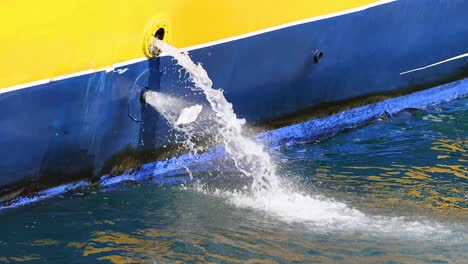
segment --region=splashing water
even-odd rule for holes
[[[223,94],[223,90],[217,90],[212,88],[212,82],[204,68],[199,64],[195,64],[188,55],[180,52],[175,48],[155,38],[155,44],[160,50],[169,54],[177,60],[178,64],[184,68],[190,76],[190,80],[194,83],[197,89],[203,92],[213,111],[216,117],[213,121],[217,124],[215,127],[217,131],[213,134],[219,141],[223,143],[225,150],[230,158],[234,161],[236,167],[244,175],[253,179],[252,189],[257,192],[263,189],[279,189],[279,180],[276,174],[276,169],[269,154],[265,151],[264,146],[242,135],[242,127],[245,123],[245,119],[239,119],[233,111],[232,104],[227,101]],[[165,106],[171,106],[174,104],[168,103],[161,104],[159,93],[149,92],[145,93],[145,101],[156,108],[168,121],[171,125],[179,131],[192,135],[196,126],[185,126],[177,125],[172,117],[167,118],[167,111]],[[189,136],[189,143],[193,137]],[[188,144],[193,146],[193,142]]]
[[[196,185],[195,190],[212,195],[225,198],[235,206],[263,211],[276,216],[288,222],[296,222],[307,223],[320,229],[357,230],[365,230],[396,235],[418,235],[427,236],[436,234],[443,235],[448,235],[452,233],[449,229],[440,224],[427,221],[410,221],[404,217],[369,216],[356,209],[350,207],[343,203],[318,195],[303,194],[292,190],[285,183],[285,179],[281,179],[277,174],[277,168],[263,145],[243,135],[242,130],[245,120],[237,117],[233,110],[232,104],[227,101],[222,90],[212,88],[213,83],[202,66],[193,62],[187,53],[182,53],[175,48],[162,41],[155,39],[154,43],[161,51],[170,55],[186,70],[195,86],[195,91],[203,92],[214,114],[207,118],[216,126],[210,126],[211,136],[223,144],[226,152],[233,161],[237,169],[245,176],[254,179],[249,193],[239,191],[219,190],[209,191],[202,185]],[[160,93],[150,91],[145,94],[145,101],[159,111],[176,130],[184,133],[187,137],[185,144],[193,151],[198,150],[193,142],[193,138],[200,134],[200,118],[188,118],[193,122],[183,123],[176,123],[183,111],[194,106]]]

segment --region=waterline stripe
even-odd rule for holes
[[[468,96],[468,79],[462,80],[395,98],[388,99],[381,102],[347,110],[337,114],[323,118],[311,120],[301,123],[265,132],[257,135],[255,138],[270,148],[276,148],[287,145],[302,142],[311,142],[332,136],[346,129],[360,126],[376,120],[386,111],[390,116],[409,108],[420,108],[449,101]],[[186,168],[189,167],[192,173],[209,172],[212,168],[209,164],[218,160],[226,155],[224,149],[218,146],[209,149],[204,153],[195,155],[190,153],[168,159],[164,161],[159,161],[143,165],[138,171],[130,170],[122,175],[113,177],[106,175],[101,177],[101,186],[107,186],[127,181],[143,182],[149,180],[152,182],[165,184],[178,183],[191,179],[188,177],[183,177],[179,176],[187,173]]]
[[[0,210],[4,209],[21,207],[25,205],[35,203],[45,199],[49,199],[70,191],[76,190],[76,189],[89,186],[91,184],[86,181],[79,181],[81,182],[72,183],[56,187],[41,191],[37,193],[33,196],[19,197],[13,200],[9,205],[5,206],[0,206]]]
[[[415,69],[400,73],[400,75],[404,75],[410,73],[423,70],[439,65],[452,61],[460,59],[466,57],[468,57],[468,53],[467,53],[454,57],[450,58],[443,61],[438,62],[427,66]]]
[[[398,1],[396,0],[382,0],[367,5],[342,11],[292,22],[244,34],[219,40],[191,46],[179,49],[184,52],[195,50],[217,45],[242,39],[290,27],[317,21],[345,15],[362,11],[378,6]],[[129,65],[148,60],[147,56],[116,63],[111,66],[102,68],[96,70],[90,69],[70,74],[62,75],[50,78],[31,82],[8,87],[6,88],[0,88],[0,94],[6,93],[17,90],[28,88],[58,80],[63,80],[88,74],[104,71],[109,72],[116,68]],[[168,56],[168,54],[162,53],[159,57]]]

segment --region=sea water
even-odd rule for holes
[[[79,263],[107,262],[120,263],[170,263],[179,262],[246,263],[464,263],[468,253],[467,223],[468,98],[424,109],[401,112],[398,116],[345,132],[320,142],[301,143],[270,150],[243,134],[244,121],[236,116],[221,90],[213,88],[208,76],[201,66],[192,62],[187,54],[183,54],[160,42],[163,51],[173,56],[186,70],[197,88],[206,95],[207,105],[203,106],[176,97],[169,108],[156,101],[168,102],[168,95],[148,93],[145,97],[177,131],[186,135],[182,141],[193,153],[204,149],[195,143],[208,123],[213,142],[222,145],[231,161],[231,170],[213,165],[213,171],[191,176],[197,179],[180,185],[167,186],[122,184],[106,190],[85,189],[32,205],[0,212],[0,262],[28,261],[32,262]]]

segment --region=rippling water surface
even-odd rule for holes
[[[283,178],[294,192],[253,198],[235,190],[241,189],[246,182],[229,179],[210,181],[213,176],[224,173],[214,171],[208,175],[198,175],[202,180],[182,185],[167,186],[126,184],[103,190],[90,188],[19,208],[0,211],[0,263],[28,262],[33,263],[193,263],[197,262],[216,263],[467,263],[468,253],[468,99],[463,99],[424,109],[405,111],[394,117],[344,132],[332,138],[321,141],[288,146],[272,152]]]

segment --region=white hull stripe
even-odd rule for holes
[[[265,29],[244,34],[215,41],[209,42],[180,49],[182,51],[190,51],[221,44],[254,36],[278,30],[285,28],[308,23],[345,15],[362,11],[367,9],[398,1],[396,0],[382,0],[380,1],[363,6],[338,12],[296,21]],[[111,66],[99,69],[92,69],[59,76],[53,78],[45,79],[4,88],[0,88],[0,94],[35,86],[59,80],[62,80],[70,78],[103,71],[110,72],[116,68],[133,64],[147,60],[146,56],[139,58],[117,63]],[[159,56],[168,56],[167,54],[163,53]]]
[[[434,67],[451,61],[457,60],[463,58],[468,57],[468,53],[467,53],[454,57],[450,58],[443,61],[438,62],[427,66],[415,69],[400,73],[400,75],[404,75],[410,73],[419,71]]]
[[[63,80],[71,78],[90,74],[104,71],[111,72],[118,68],[147,60],[146,56],[140,58],[134,59],[118,63],[108,67],[102,68],[95,70],[88,70],[77,72],[70,74],[62,75],[52,78],[31,82],[5,88],[0,89],[0,94],[9,92],[22,89],[36,86],[48,83],[55,81]]]
[[[240,35],[219,40],[211,42],[209,42],[180,49],[182,51],[189,51],[204,48],[210,46],[221,44],[254,36],[294,26],[308,23],[327,19],[331,18],[345,15],[362,11],[378,6],[398,1],[396,0],[382,0],[367,5],[338,12],[328,14],[296,21],[264,29]],[[164,53],[160,55],[168,55]]]

